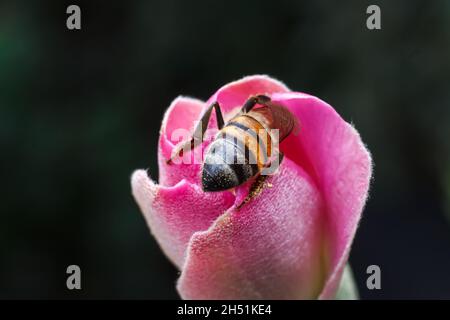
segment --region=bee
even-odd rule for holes
[[[256,178],[251,190],[256,191],[265,177],[264,170],[272,167],[274,161],[279,165],[284,155],[275,146],[291,134],[298,126],[296,119],[286,107],[274,103],[267,95],[256,95],[249,98],[243,105],[235,116],[225,123],[218,101],[213,103],[203,113],[191,139],[184,142],[176,148],[167,163],[172,165],[174,157],[182,157],[184,149],[197,147],[203,140],[203,136],[206,130],[214,108],[219,131],[206,152],[202,166],[201,175],[202,189],[206,192],[222,191],[234,188],[253,178]],[[277,131],[278,137],[273,135]]]

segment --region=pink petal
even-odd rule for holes
[[[265,75],[255,75],[251,76],[248,76],[236,81],[229,83],[221,88],[208,100],[207,105],[215,101],[218,101],[222,109],[225,113],[233,111],[237,111],[250,96],[260,94],[265,94],[269,95],[276,92],[289,92],[289,89],[281,82]]]
[[[262,193],[238,211],[232,209],[218,219],[208,231],[195,233],[192,238],[185,263],[178,284],[178,290],[184,299],[285,299],[316,298],[323,286],[325,274],[325,267],[322,260],[322,236],[325,232],[322,228],[323,204],[320,194],[306,173],[289,159],[285,158],[278,172],[266,181],[272,185],[264,188]]]
[[[331,269],[325,286],[320,297],[325,299],[334,297],[341,277],[367,196],[372,172],[371,158],[369,153],[363,144],[357,131],[340,117],[333,108],[318,98],[301,93],[293,93],[272,94],[272,99],[286,106],[300,121],[301,130],[298,137],[292,135],[280,146],[286,155],[305,169],[316,182],[323,195],[326,205],[327,232],[329,236]]]
[[[203,193],[199,187],[184,180],[171,187],[160,186],[151,181],[144,170],[136,170],[132,176],[132,192],[149,226],[151,231],[167,256],[180,268],[183,264],[185,253],[189,240],[194,233],[198,231],[207,230],[218,216],[224,213],[227,209],[233,205],[235,197],[230,192],[208,193]]]
[[[183,164],[170,165],[166,164],[166,160],[170,158],[173,149],[179,141],[171,141],[172,133],[178,129],[184,129],[192,132],[195,124],[199,117],[205,105],[203,101],[185,97],[177,97],[171,104],[165,114],[160,131],[159,150],[158,154],[159,166],[159,183],[163,185],[170,186],[174,185],[183,179],[193,182],[198,182],[199,178],[200,164],[195,164],[191,161],[192,164]]]

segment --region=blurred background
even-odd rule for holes
[[[450,298],[450,1],[411,1],[245,1],[134,1],[118,3],[109,1],[2,1],[0,5],[0,140],[1,148],[0,219],[0,298],[137,298],[164,299],[179,298],[174,287],[179,273],[164,256],[151,236],[131,193],[129,177],[135,168],[148,168],[152,178],[158,175],[156,148],[162,113],[179,93],[206,100],[221,85],[249,74],[268,74],[285,82],[290,88],[316,95],[333,105],[346,120],[353,123],[372,152],[375,164],[375,175],[369,200],[355,240],[350,259],[362,299],[420,298]],[[66,267],[75,263],[82,268],[82,291],[66,290]],[[66,29],[66,9],[71,3],[81,6],[82,28],[79,32]],[[366,28],[366,7],[375,3],[381,7],[382,30],[371,31]],[[366,290],[366,267],[372,264],[380,265],[382,290]]]

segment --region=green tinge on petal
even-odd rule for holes
[[[347,264],[344,269],[342,277],[337,294],[336,295],[336,300],[358,300],[359,298],[358,291],[356,286],[351,268],[349,264]]]

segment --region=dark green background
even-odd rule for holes
[[[1,147],[0,218],[0,298],[178,298],[174,285],[179,273],[165,258],[151,236],[131,195],[129,178],[135,168],[148,168],[152,177],[157,177],[157,137],[163,112],[177,95],[183,94],[206,99],[221,85],[249,74],[267,73],[283,81],[291,88],[316,95],[333,105],[341,115],[358,129],[373,155],[375,163],[375,178],[350,259],[363,298],[450,298],[450,226],[446,217],[450,209],[450,1],[434,1],[225,1],[202,1],[73,1],[0,1],[0,141]],[[365,268],[372,263],[382,268],[382,291],[365,290]],[[67,291],[65,267],[76,263],[82,267],[82,291]],[[66,30],[66,6],[77,3],[82,9],[82,31]],[[368,4],[379,4],[382,12],[382,31],[369,31],[365,25]]]

